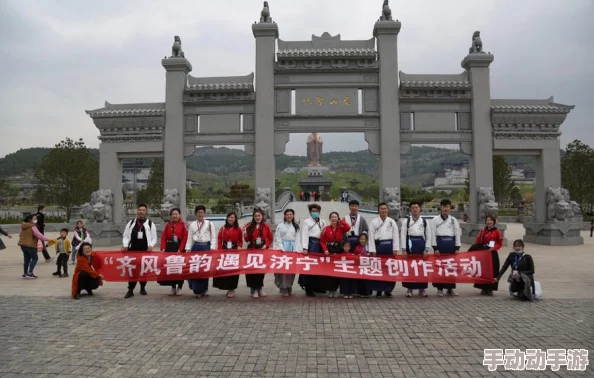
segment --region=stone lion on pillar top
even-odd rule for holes
[[[179,189],[165,189],[164,194],[163,201],[161,205],[161,216],[163,220],[168,221],[170,217],[171,210],[175,208],[179,208],[180,203],[179,194]]]
[[[565,196],[569,197],[569,193],[566,189],[562,188],[548,187],[545,191],[545,198],[547,210],[547,221],[567,221],[572,220],[573,215],[572,210],[570,203],[565,200]]]
[[[385,187],[383,191],[383,195],[384,201],[388,206],[389,212],[389,216],[397,221],[400,217],[401,209],[401,196],[399,187]]]
[[[90,206],[90,213],[91,217],[89,219],[97,223],[110,222],[114,220],[112,215],[113,209],[112,209],[114,201],[113,200],[113,191],[109,189],[100,189],[92,193],[91,198],[91,202],[83,206],[84,210],[88,212]]]
[[[254,209],[259,209],[265,212],[267,218],[270,218],[271,204],[271,188],[257,188],[256,193],[256,198],[255,202]]]
[[[480,187],[478,190],[478,198],[479,212],[479,216],[482,221],[486,216],[491,215],[496,217],[498,210],[498,204],[495,200],[494,192],[492,187]]]

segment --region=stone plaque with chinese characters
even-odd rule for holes
[[[358,89],[344,89],[308,88],[306,89],[297,89],[295,93],[295,103],[296,115],[302,115],[306,116],[317,115],[358,115]]]

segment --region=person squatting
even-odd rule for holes
[[[341,218],[337,212],[330,213],[327,221],[320,218],[321,204],[313,203],[308,205],[309,217],[301,222],[296,222],[294,209],[285,209],[282,221],[273,234],[263,211],[259,209],[254,210],[251,221],[241,228],[238,223],[238,215],[234,212],[228,212],[224,225],[217,231],[214,224],[205,218],[206,208],[201,205],[195,207],[196,220],[187,225],[181,218],[181,211],[177,207],[170,211],[171,220],[164,227],[159,244],[155,224],[147,218],[147,205],[139,205],[136,218],[127,223],[122,240],[122,250],[152,252],[158,244],[161,252],[168,253],[219,250],[266,249],[270,248],[288,253],[322,253],[326,255],[341,253],[363,256],[398,256],[417,255],[424,258],[431,252],[437,256],[459,254],[461,244],[461,229],[457,219],[450,215],[451,202],[447,199],[440,201],[440,214],[432,219],[421,218],[421,202],[410,202],[410,216],[402,220],[400,229],[396,220],[388,216],[389,209],[386,203],[378,204],[378,216],[369,223],[359,214],[359,201],[349,201],[349,214]],[[483,251],[490,254],[493,262],[494,281],[489,284],[475,284],[481,295],[491,295],[498,290],[498,283],[508,267],[513,267],[508,279],[511,294],[519,299],[530,301],[534,299],[534,263],[532,257],[524,252],[524,243],[517,239],[501,270],[498,254],[503,238],[496,226],[496,218],[490,215],[485,218],[485,225],[468,251]],[[347,299],[355,297],[368,298],[375,292],[376,297],[391,297],[397,283],[392,282],[310,275],[299,275],[298,284],[309,298],[322,295]],[[79,299],[81,290],[87,290],[90,294],[102,284],[103,277],[93,268],[93,259],[97,259],[88,242],[82,242],[76,252],[77,263],[73,279],[72,297]],[[67,260],[73,248],[67,240],[67,230],[62,230],[60,237],[49,242],[55,244],[58,255],[58,270],[54,275],[67,276]],[[226,298],[234,298],[239,284],[239,275],[213,278],[213,288],[226,291]],[[264,274],[246,274],[246,286],[250,288],[250,297],[257,298],[268,296],[264,291]],[[295,274],[274,273],[274,283],[283,297],[292,296]],[[196,298],[208,297],[209,278],[188,279],[189,287]],[[428,283],[402,282],[407,297],[413,297],[415,289],[420,297],[427,297]],[[437,289],[437,296],[457,296],[455,283],[432,282],[432,286]],[[171,296],[182,295],[183,281],[157,281],[161,285],[171,287]],[[41,237],[39,233],[30,233],[29,218],[24,225],[22,239]],[[125,299],[133,298],[136,282],[129,282]],[[140,282],[140,295],[147,295],[146,282]],[[30,239],[29,244],[34,245],[36,241]]]

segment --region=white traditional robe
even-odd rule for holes
[[[277,250],[281,250],[286,251],[283,245],[283,241],[289,241],[294,242],[294,250],[289,252],[297,251],[300,252],[302,251],[301,242],[299,236],[294,227],[293,224],[284,222],[277,226],[274,237],[273,249]]]
[[[300,234],[301,246],[302,250],[308,248],[309,242],[309,237],[317,238],[319,239],[322,231],[326,225],[326,223],[320,219],[317,223],[312,217],[305,219],[300,227]]]
[[[443,220],[440,215],[436,216],[428,222],[431,227],[431,246],[437,246],[437,240],[436,242],[438,236],[449,236],[455,238],[455,247],[461,247],[461,229],[457,220],[449,214],[447,219]]]
[[[425,248],[430,250],[432,241],[430,221],[427,219],[425,228],[424,225],[423,219],[420,215],[416,221],[411,217],[402,219],[401,228],[401,238],[400,236],[401,244],[401,250],[406,252],[407,246],[407,228],[409,237],[413,236],[416,237],[420,236],[425,238]]]
[[[400,237],[397,224],[395,220],[389,217],[384,220],[379,217],[370,222],[369,229],[369,253],[375,253],[376,251],[375,241],[392,240],[392,250],[398,250],[400,242]]]

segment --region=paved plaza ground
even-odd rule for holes
[[[295,285],[296,297],[284,298],[277,296],[272,275],[267,275],[265,286],[269,296],[258,300],[250,299],[242,276],[238,298],[226,299],[223,291],[211,290],[209,298],[195,299],[186,287],[182,297],[169,297],[167,288],[149,282],[147,295],[124,300],[126,283],[107,283],[91,298],[74,301],[69,296],[70,280],[51,277],[56,264],[40,262],[36,268],[37,280],[21,280],[22,256],[15,239],[5,239],[9,249],[0,252],[0,377],[334,377],[545,377],[594,376],[594,368],[590,365],[585,372],[551,371],[489,371],[482,364],[484,348],[541,348],[570,348],[594,350],[594,240],[585,232],[586,245],[576,247],[555,247],[528,245],[526,251],[534,256],[537,280],[542,283],[545,299],[535,303],[523,303],[509,298],[505,284],[493,298],[480,296],[470,285],[459,285],[460,297],[439,299],[431,287],[429,298],[404,298],[404,289],[398,283],[394,299],[345,299],[307,298]],[[510,241],[521,236],[521,225],[510,224],[506,236]],[[500,254],[502,259],[510,249],[505,247]]]

